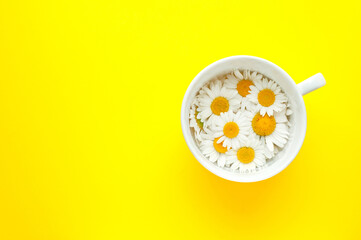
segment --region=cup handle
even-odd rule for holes
[[[298,89],[301,94],[301,95],[305,95],[325,85],[326,83],[325,79],[321,73],[316,73],[318,74],[314,75],[298,84],[297,85]]]

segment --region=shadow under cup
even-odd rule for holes
[[[304,140],[306,129],[306,114],[305,105],[301,94],[297,86],[291,77],[282,69],[276,65],[266,60],[260,58],[249,56],[233,56],[218,61],[208,66],[199,73],[193,80],[187,90],[183,100],[181,115],[182,130],[187,144],[193,154],[202,165],[210,171],[220,177],[237,182],[253,182],[263,180],[271,177],[280,172],[289,165],[296,156],[300,149]],[[260,73],[266,77],[278,83],[287,96],[290,107],[293,112],[289,119],[291,126],[289,130],[290,134],[288,141],[284,147],[275,157],[268,161],[265,167],[253,173],[243,174],[231,171],[227,169],[219,167],[215,164],[209,161],[201,152],[195,140],[193,131],[189,125],[189,114],[190,106],[199,90],[209,81],[214,78],[234,71],[235,69],[255,71]]]

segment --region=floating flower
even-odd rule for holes
[[[227,162],[231,163],[231,170],[235,170],[239,169],[240,173],[247,173],[254,172],[258,166],[258,168],[263,167],[266,163],[263,146],[256,138],[250,138],[245,142],[243,143],[237,148],[229,150],[226,154],[227,158]]]
[[[243,74],[237,69],[231,73],[227,75],[227,79],[225,82],[225,86],[230,89],[235,90],[237,90],[238,93],[241,98],[241,109],[243,110],[247,109],[248,110],[253,110],[255,104],[249,100],[250,99],[246,96],[250,94],[250,86],[254,86],[254,81],[259,81],[264,77],[260,74],[256,72],[252,72],[252,73],[248,70],[243,71]]]
[[[250,131],[250,125],[248,119],[245,114],[241,114],[244,113],[240,111],[235,114],[230,111],[226,113],[221,113],[220,118],[217,118],[215,122],[215,126],[213,127],[214,131],[214,137],[220,139],[216,142],[220,143],[223,142],[223,146],[229,150],[231,148],[238,148],[241,144],[242,141],[246,141],[248,135]]]
[[[222,113],[232,111],[236,111],[240,106],[240,97],[237,96],[237,91],[230,90],[224,87],[221,81],[217,80],[210,83],[209,87],[207,86],[203,87],[200,92],[197,98],[199,105],[197,109],[198,113],[197,118],[202,120],[206,125],[213,124],[215,118],[217,118]]]
[[[202,138],[203,140],[200,144],[200,149],[203,154],[212,162],[217,164],[220,167],[224,167],[226,163],[226,157],[225,153],[227,152],[227,148],[223,146],[222,142],[218,143],[219,138],[221,137],[215,138],[214,139],[214,134],[211,130],[207,129],[206,128],[204,133],[202,133]]]
[[[261,81],[254,81],[254,87],[252,84],[250,87],[250,94],[246,96],[250,101],[256,104],[255,111],[259,111],[263,117],[266,113],[271,117],[275,112],[279,112],[283,110],[286,106],[287,98],[285,94],[281,90],[280,86],[275,82],[264,77]]]
[[[283,111],[278,113],[276,112],[274,116],[270,116],[266,113],[263,117],[260,113],[254,113],[252,120],[252,128],[253,132],[261,138],[263,138],[269,151],[274,152],[274,145],[283,148],[287,141],[289,134],[287,125],[288,121],[287,117]]]

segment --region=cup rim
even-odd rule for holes
[[[293,79],[281,68],[275,64],[265,59],[253,56],[243,55],[237,55],[224,58],[210,64],[197,74],[188,87],[185,94],[182,102],[181,115],[181,125],[184,138],[188,147],[198,162],[215,175],[228,180],[238,182],[255,182],[264,180],[276,175],[285,169],[294,159],[298,153],[304,141],[307,125],[307,118],[305,106],[303,98],[301,94],[298,90],[297,86]],[[289,154],[290,156],[277,167],[267,171],[265,171],[261,174],[253,175],[243,175],[239,174],[235,175],[233,173],[212,164],[205,162],[205,157],[200,152],[198,147],[192,137],[189,125],[189,116],[187,116],[187,101],[191,93],[193,88],[195,88],[197,82],[200,81],[204,74],[210,70],[217,67],[222,64],[229,61],[230,63],[240,59],[246,59],[259,61],[270,66],[283,75],[289,82],[296,91],[297,95],[292,95],[292,98],[298,98],[297,100],[301,105],[299,110],[301,111],[301,121],[303,122],[301,132],[296,141],[296,147],[292,148],[293,152]]]

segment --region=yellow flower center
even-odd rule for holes
[[[214,114],[219,115],[220,115],[221,112],[227,112],[229,109],[229,103],[227,99],[223,97],[216,97],[211,104],[211,109]]]
[[[271,106],[275,101],[275,95],[273,91],[269,89],[265,89],[261,91],[260,91],[258,95],[258,101],[262,106],[267,107]]]
[[[268,114],[266,114],[262,117],[259,113],[257,114],[256,114],[252,121],[252,126],[255,133],[261,136],[267,136],[271,134],[272,134],[276,127],[276,122],[274,116],[268,116]]]
[[[242,97],[246,97],[249,93],[251,84],[252,85],[254,85],[252,81],[250,80],[242,80],[238,82],[237,87],[238,92]]]
[[[239,132],[239,129],[238,125],[234,122],[229,122],[225,124],[223,130],[224,135],[229,138],[233,138],[237,136]]]
[[[239,161],[245,164],[247,164],[253,161],[255,156],[255,152],[253,148],[249,147],[241,147],[237,152],[237,157]]]
[[[199,128],[203,130],[203,122],[199,119],[197,117],[199,113],[198,111],[195,111],[195,119],[197,124]]]
[[[225,153],[227,152],[227,148],[222,146],[223,142],[219,143],[216,142],[221,138],[219,137],[217,138],[215,138],[213,144],[214,147],[217,152],[221,153]]]

